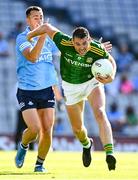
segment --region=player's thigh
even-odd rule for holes
[[[40,129],[40,121],[39,116],[37,111],[38,110],[34,108],[32,109],[27,109],[22,112],[23,118],[28,128],[29,128],[36,131]]]
[[[84,102],[82,101],[78,103],[73,105],[67,105],[66,107],[70,121],[73,128],[81,128],[83,124],[83,116]]]
[[[88,100],[94,112],[101,108],[105,108],[105,94],[104,87],[103,86],[99,86],[95,88],[94,88],[88,97]]]
[[[55,117],[55,108],[52,108],[48,107],[50,108],[39,109],[38,112],[40,119],[41,126],[43,130],[51,130],[49,129],[53,128]]]

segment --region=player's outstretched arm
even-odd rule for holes
[[[102,46],[107,52],[111,52],[112,48],[112,45],[110,41],[102,42],[103,41],[103,37],[102,37],[98,40],[99,44],[100,42]]]
[[[30,41],[33,37],[41,35],[47,33],[45,34],[49,34],[47,35],[51,37],[52,39],[53,37],[53,35],[58,31],[59,31],[57,28],[48,23],[44,23],[44,24],[40,26],[32,31],[29,32],[27,36],[27,39]]]
[[[105,41],[107,42],[103,42],[102,44],[104,48],[107,52],[111,52],[112,48],[112,45],[110,41]]]

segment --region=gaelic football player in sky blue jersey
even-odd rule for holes
[[[29,143],[35,140],[39,137],[38,144],[38,154],[34,170],[36,172],[47,172],[43,165],[43,163],[48,153],[52,140],[52,135],[54,120],[54,116],[55,112],[54,108],[55,104],[54,92],[52,87],[57,84],[57,80],[55,68],[52,61],[52,56],[59,51],[54,42],[45,34],[39,37],[35,37],[30,43],[27,39],[28,32],[43,24],[43,13],[41,8],[36,6],[32,6],[26,9],[26,16],[27,26],[26,30],[17,36],[16,43],[16,48],[17,70],[18,86],[17,97],[23,117],[27,127],[23,133],[21,142],[18,148],[17,154],[15,160],[16,166],[20,169],[23,165],[26,153],[28,149]]]

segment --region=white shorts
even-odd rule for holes
[[[95,87],[104,85],[98,81],[94,78],[84,83],[78,84],[73,84],[63,81],[62,82],[62,86],[64,91],[65,101],[66,105],[72,105],[77,103],[83,100],[87,100],[87,98]]]

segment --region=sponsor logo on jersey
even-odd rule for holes
[[[75,66],[84,67],[89,67],[87,68],[91,67],[91,64],[87,64],[75,61],[71,59],[65,57],[65,60],[70,64]]]
[[[30,106],[34,104],[31,100],[30,102],[29,100],[28,105],[30,105]]]
[[[42,52],[40,55],[38,60],[36,61],[38,62],[42,61],[51,62],[52,60],[52,54],[49,52]]]

